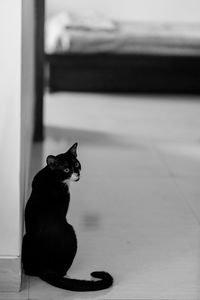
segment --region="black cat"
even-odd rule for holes
[[[78,181],[80,177],[81,164],[77,159],[77,143],[75,143],[67,152],[56,156],[51,155],[47,157],[47,166],[37,173],[32,184],[32,192],[25,209],[25,221],[26,233],[23,239],[22,252],[22,259],[24,270],[27,275],[38,276],[45,281],[54,286],[65,289],[75,291],[94,291],[104,289],[110,287],[114,281],[111,275],[106,272],[92,272],[91,275],[100,280],[82,280],[66,278],[65,276],[73,261],[77,250],[77,239],[73,227],[67,221],[66,216],[69,206],[70,196],[68,184],[70,180]]]

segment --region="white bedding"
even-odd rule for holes
[[[173,24],[126,22],[117,22],[103,16],[95,15],[88,16],[90,17],[73,15],[73,14],[62,13],[47,21],[46,30],[46,37],[45,46],[47,54],[58,53],[149,53],[187,55],[200,55],[200,24]]]

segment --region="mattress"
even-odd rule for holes
[[[90,25],[89,27],[80,25],[72,26],[67,26],[65,21],[61,26],[60,22],[58,27],[54,26],[50,21],[47,29],[46,52],[47,54],[70,53],[123,53],[157,54],[178,55],[200,55],[200,24],[153,23],[130,22],[114,21],[106,26],[99,27]],[[54,31],[52,35],[52,27]]]

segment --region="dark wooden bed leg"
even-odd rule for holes
[[[43,126],[43,103],[44,81],[44,30],[45,8],[45,0],[35,0],[35,95],[34,128],[34,141],[42,141],[44,137]]]

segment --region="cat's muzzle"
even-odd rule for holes
[[[80,178],[80,174],[74,173],[73,173],[70,179],[71,180],[76,182],[79,181]]]

